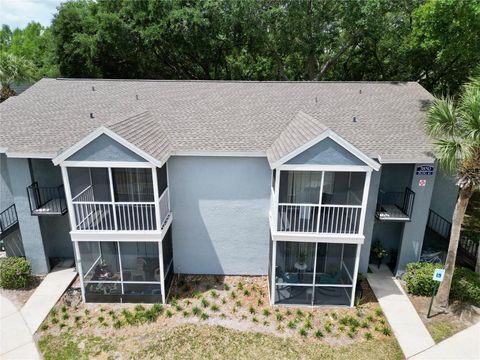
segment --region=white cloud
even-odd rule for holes
[[[56,8],[63,0],[0,0],[0,24],[4,24],[9,25],[12,30],[17,27],[24,28],[29,22],[34,21],[41,23],[44,26],[49,26],[53,17],[53,14],[56,13]]]

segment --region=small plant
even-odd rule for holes
[[[106,309],[102,307],[100,307],[100,312],[102,312],[102,313],[106,311]],[[63,309],[62,310],[63,312]]]
[[[184,318],[185,318],[189,317],[190,313],[188,311],[184,310],[183,313],[182,312]]]
[[[67,307],[64,305],[62,305],[61,310],[61,312],[66,313],[67,311]]]
[[[43,323],[40,328],[42,331],[46,331],[49,327],[47,323]]]
[[[264,320],[263,323],[264,326],[268,327],[270,324],[270,322],[266,320]]]
[[[304,328],[307,329],[311,329],[313,328],[312,323],[310,319],[307,319],[304,324]]]
[[[213,289],[210,293],[210,294],[213,299],[217,299],[219,297],[218,293],[214,290]]]
[[[258,323],[258,319],[254,316],[252,318],[252,322],[257,323]]]
[[[297,325],[296,322],[297,321],[291,320],[290,320],[287,325],[287,327],[291,329],[295,329]]]
[[[369,328],[370,325],[368,321],[364,320],[366,321],[362,321],[360,325],[361,328]]]
[[[201,309],[195,306],[195,307],[192,308],[192,314],[196,316],[200,314],[201,313]]]
[[[383,312],[381,308],[377,308],[376,310],[375,308],[375,314],[378,318],[379,317],[383,316]]]
[[[261,297],[264,297],[265,295],[265,291],[261,289],[260,288],[259,292],[258,292]]]
[[[383,327],[382,331],[383,335],[388,336],[392,335],[391,334],[391,329],[387,327]]]
[[[89,309],[85,309],[84,312],[87,317],[90,313],[90,310]]]
[[[250,291],[248,289],[244,289],[243,292],[244,296],[250,296]]]
[[[64,329],[62,328],[66,327],[66,324],[62,322],[62,323],[59,324],[60,329]]]
[[[387,324],[386,323],[385,318],[384,320],[383,318],[378,321],[383,325]]]
[[[331,333],[332,331],[333,325],[332,323],[328,321],[328,323],[327,321],[324,325],[324,328],[327,333]]]
[[[103,316],[100,316],[96,319],[101,323],[105,321],[103,320],[105,320]]]
[[[207,313],[203,312],[202,311],[201,317],[200,315],[201,320],[206,320],[210,317],[209,316]]]
[[[248,317],[244,314],[241,315],[241,320],[246,320],[247,318]]]
[[[285,313],[286,316],[288,316],[292,315],[292,311],[289,309],[287,309]]]
[[[221,302],[224,306],[227,302],[226,298],[224,297],[222,297]]]
[[[223,313],[221,313],[220,316],[220,318],[225,319],[226,317],[227,316]]]
[[[205,308],[207,308],[210,304],[208,300],[204,298],[202,298],[201,303],[201,305]]]
[[[373,335],[369,332],[366,332],[364,335],[365,339],[367,340],[371,340],[373,339]]]
[[[357,308],[356,314],[358,318],[362,318],[364,314],[363,313],[362,309],[361,308]]]
[[[17,289],[24,288],[29,282],[31,278],[31,268],[30,263],[25,257],[19,257],[13,256],[11,257],[5,257],[0,260],[0,287],[8,289]]]
[[[279,312],[277,312],[275,316],[276,316],[276,320],[280,322],[281,321],[283,321],[284,317],[284,315]]]
[[[171,318],[173,316],[173,312],[169,309],[167,309],[165,313],[165,315],[169,318]]]
[[[347,334],[349,337],[353,339],[355,336],[356,332],[352,332],[351,329]]]
[[[240,280],[237,284],[237,289],[242,290],[243,290],[244,286],[242,282]]]
[[[175,308],[177,312],[181,312],[183,309],[181,305],[177,303],[175,306]]]
[[[191,305],[192,303],[189,299],[185,299],[184,302],[184,306],[187,307]]]
[[[279,324],[278,324],[276,328],[276,330],[280,332],[284,332],[285,329],[283,325]]]
[[[120,320],[116,320],[115,322],[114,320],[113,327],[116,329],[118,329],[122,327],[122,321]]]
[[[303,318],[304,316],[304,314],[302,310],[301,309],[297,309],[296,314],[297,317],[299,318]]]
[[[299,330],[299,333],[302,337],[306,337],[308,335],[308,331],[304,328],[303,327]]]
[[[269,309],[268,308],[264,308],[262,311],[263,316],[268,317],[269,317],[271,313]]]
[[[134,310],[137,312],[141,312],[145,310],[145,307],[143,305],[139,304],[137,304],[136,306],[135,304]]]
[[[192,297],[198,299],[202,297],[202,293],[199,291],[197,290],[192,293]]]
[[[70,316],[66,313],[65,312],[62,316],[63,321],[64,320],[67,320],[69,317]]]
[[[239,300],[237,300],[235,304],[237,307],[241,307],[242,305],[241,301]]]
[[[237,296],[235,292],[233,291],[230,292],[230,297],[233,299],[235,299]]]
[[[57,317],[52,317],[51,320],[52,324],[57,324],[59,321]]]
[[[340,325],[338,328],[340,332],[341,330],[341,332],[345,331],[345,326],[344,325]]]
[[[79,322],[81,320],[81,316],[77,315],[74,317],[74,321],[76,322]]]
[[[323,337],[324,335],[321,330],[317,329],[319,330],[317,330],[314,332],[314,336],[318,339]]]
[[[108,313],[108,315],[112,316],[110,317],[115,317],[115,311],[111,310],[109,310]]]
[[[229,291],[230,290],[230,286],[226,283],[225,284],[224,282],[223,287],[225,291]]]
[[[248,310],[250,314],[254,314],[256,313],[255,309],[251,304],[248,309]]]
[[[370,313],[366,318],[366,319],[368,322],[372,322],[373,321],[373,317]]]
[[[210,307],[211,311],[215,312],[219,311],[219,309],[218,305],[214,303],[215,304],[210,305],[212,306]]]
[[[265,303],[264,302],[260,297],[257,301],[257,305],[260,306],[261,306]]]

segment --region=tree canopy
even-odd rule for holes
[[[480,61],[480,0],[408,0],[402,1],[380,0],[156,0],[80,0],[64,2],[60,5],[50,28],[43,29],[33,22],[17,36],[16,31],[0,33],[2,48],[7,43],[10,51],[33,60],[41,70],[40,75],[50,76],[57,70],[62,77],[78,77],[177,79],[301,80],[377,80],[418,81],[429,90],[438,93],[455,93]]]

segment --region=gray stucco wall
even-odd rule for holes
[[[108,136],[103,134],[72,155],[66,160],[71,161],[108,161],[145,162],[146,160],[119,143],[112,139]]]
[[[184,273],[262,275],[267,274],[269,247],[269,224],[268,220],[270,192],[271,172],[266,158],[209,157],[173,157],[168,161],[169,185],[173,218],[173,241],[175,272]]]
[[[68,215],[56,216],[38,216],[43,240],[45,247],[45,252],[48,257],[73,258],[73,247],[69,233],[70,229]],[[51,160],[43,159],[31,159],[31,167],[33,175],[33,179],[38,182],[40,187],[57,187],[63,183],[60,167],[53,164]]]
[[[7,158],[5,154],[0,154],[0,212],[4,210],[9,206],[13,204],[14,200],[10,188],[10,181],[7,163]]]
[[[9,158],[7,162],[9,175],[10,179],[11,189],[16,206],[21,234],[26,257],[30,260],[33,274],[45,274],[49,271],[49,266],[44,245],[42,239],[40,223],[38,217],[31,216],[29,203],[27,195],[26,187],[32,183],[32,179],[28,159]]]
[[[365,165],[365,163],[360,160],[344,148],[331,139],[327,138],[320,142],[288,161],[287,164],[310,164],[333,165]]]
[[[420,257],[423,244],[424,235],[434,186],[435,179],[436,167],[433,175],[415,175],[415,169],[417,166],[426,165],[434,166],[436,164],[415,164],[410,188],[415,192],[415,199],[410,222],[405,223],[401,244],[400,243],[399,257],[396,271],[397,275],[403,273],[407,263],[411,262],[418,261]],[[426,180],[426,186],[419,186],[419,180]]]
[[[454,210],[458,195],[458,186],[456,185],[456,181],[453,175],[450,175],[439,169],[436,176],[435,181],[430,208],[444,218],[451,222]]]
[[[359,266],[359,272],[367,276],[367,272],[369,263],[370,248],[371,248],[373,229],[374,229],[377,200],[379,190],[380,180],[382,173],[383,166],[379,171],[372,171],[370,183],[368,199],[365,219],[364,230],[364,234],[365,238],[364,243],[361,248],[361,252]]]

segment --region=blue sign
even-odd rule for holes
[[[443,280],[445,271],[444,269],[435,269],[434,275],[433,276],[433,280],[440,282]]]
[[[418,166],[416,169],[416,175],[422,175],[420,176],[429,175],[433,175],[434,171],[434,166],[426,165],[421,165],[423,166]]]

